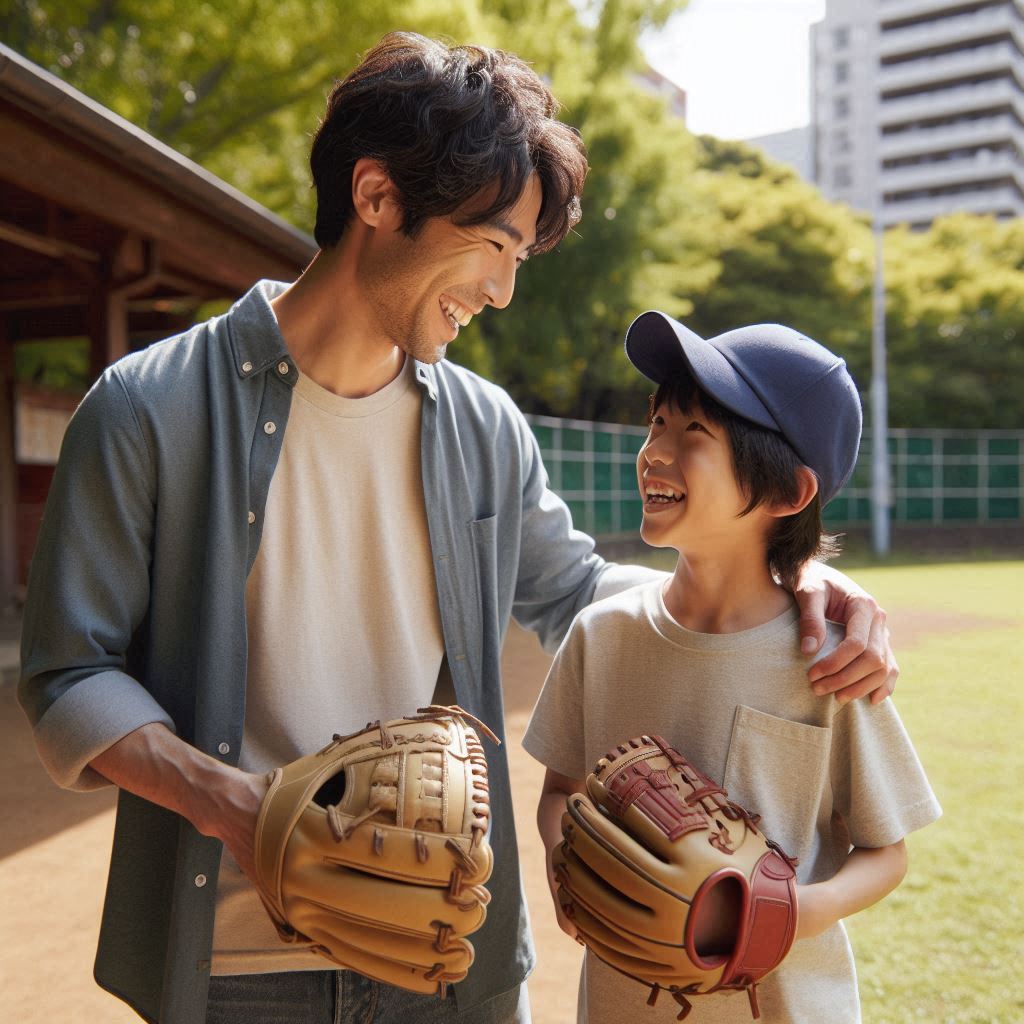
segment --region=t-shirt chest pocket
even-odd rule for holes
[[[723,783],[731,798],[748,810],[762,815],[761,826],[767,836],[777,842],[790,856],[803,857],[809,849],[819,815],[827,817],[831,814],[830,800],[825,800],[829,786],[829,761],[832,728],[809,725],[777,717],[740,704],[736,709]]]

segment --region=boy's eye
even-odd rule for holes
[[[686,428],[687,431],[702,431],[706,432],[706,428],[702,424],[697,421],[691,421]]]

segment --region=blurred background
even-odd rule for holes
[[[109,840],[110,794],[69,797],[46,787],[13,697],[20,605],[43,506],[65,425],[86,388],[112,360],[224,309],[259,277],[294,278],[314,253],[308,147],[328,90],[386,30],[401,29],[513,50],[547,80],[587,144],[591,166],[580,225],[555,253],[521,270],[512,314],[483,313],[460,336],[450,355],[505,387],[529,417],[555,487],[607,554],[636,556],[639,515],[633,468],[650,390],[621,354],[624,329],[639,311],[659,307],[706,336],[759,320],[786,322],[844,355],[863,394],[868,425],[855,478],[828,510],[831,525],[848,536],[843,567],[888,605],[904,672],[897,697],[948,815],[921,838],[922,868],[895,897],[855,922],[867,1021],[1024,1021],[1008,967],[1024,950],[1020,924],[1021,869],[998,866],[982,838],[1003,827],[998,810],[1021,769],[1021,561],[1024,551],[1024,6],[1017,0],[512,0],[365,0],[0,0],[0,721],[3,755],[23,781],[0,799],[7,832],[0,842],[0,894],[11,911],[0,935],[0,984],[22,1020],[131,1020],[91,984],[89,968]],[[572,1019],[576,949],[552,930],[540,873],[526,864],[542,964],[533,983],[537,1024]],[[510,740],[521,730],[547,664],[534,642],[513,628],[506,655]],[[524,844],[531,845],[537,767],[520,755],[516,781]],[[58,902],[78,915],[64,943],[24,941]],[[982,915],[970,935],[953,928],[968,887]],[[995,789],[990,803],[969,788],[965,767]],[[892,534],[879,555],[872,511]],[[69,843],[80,857],[74,874],[66,870]]]

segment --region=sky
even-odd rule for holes
[[[826,0],[691,0],[687,8],[670,20],[664,29],[644,36],[640,44],[651,66],[687,91],[687,126],[697,134],[709,133],[727,139],[746,138],[782,131],[808,123],[810,107],[809,90],[810,81],[809,26],[824,17]]]

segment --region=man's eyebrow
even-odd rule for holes
[[[522,245],[524,241],[522,233],[513,225],[502,219],[492,219],[486,222],[485,226],[500,231],[505,234],[510,238],[518,245]],[[527,248],[532,251],[536,242],[530,244]]]

